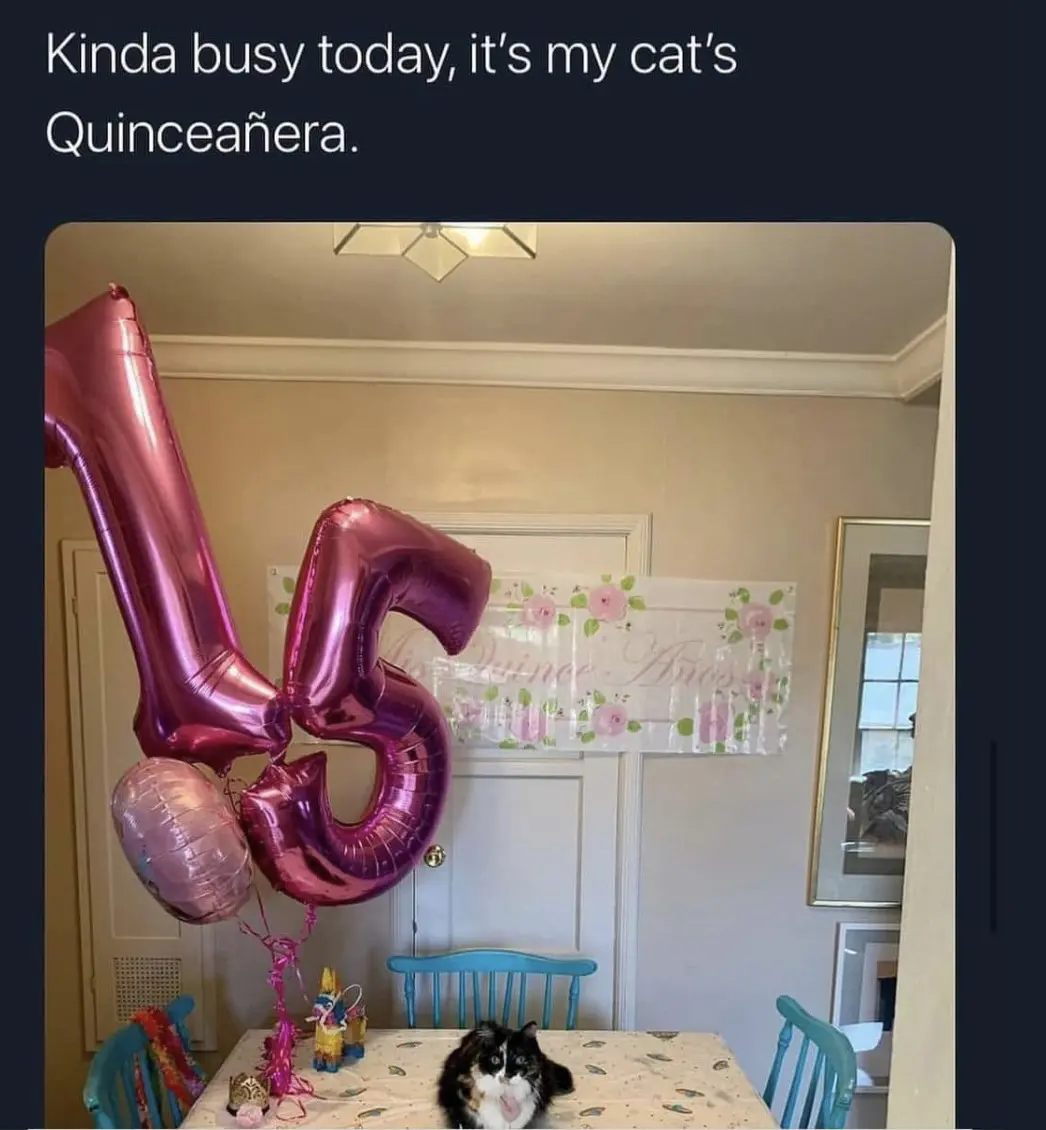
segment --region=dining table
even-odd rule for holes
[[[721,1037],[711,1033],[672,1031],[547,1031],[539,1032],[539,1044],[545,1055],[569,1068],[574,1077],[574,1093],[555,1099],[545,1119],[546,1126],[620,1130],[627,1128],[746,1128],[772,1130],[777,1124]],[[272,1099],[263,1127],[396,1128],[403,1130],[430,1130],[447,1125],[436,1101],[436,1085],[444,1060],[465,1033],[454,1029],[370,1029],[366,1033],[363,1059],[347,1062],[334,1073],[312,1069],[312,1041],[304,1037],[295,1048],[295,1072],[313,1093]],[[230,1077],[242,1072],[258,1074],[263,1064],[263,1043],[269,1030],[247,1030],[187,1113],[182,1128],[237,1127],[236,1117],[227,1110]]]

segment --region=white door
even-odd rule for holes
[[[140,685],[131,648],[100,551],[92,543],[63,543],[63,581],[65,594],[71,740],[73,752],[81,956],[84,973],[85,1048],[91,1051],[142,1007],[164,1005],[185,992],[197,1002],[188,1024],[194,1047],[212,1051],[216,1046],[213,928],[183,924],[163,910],[138,882],[119,845],[110,814],[110,797],[118,778],[143,756],[132,728]]]
[[[580,1027],[609,1028],[615,1024],[619,976],[615,968],[618,920],[635,909],[619,905],[618,832],[623,759],[611,756],[516,751],[510,756],[455,748],[451,793],[436,841],[438,866],[419,866],[412,879],[394,891],[394,944],[399,952],[411,952],[411,928],[417,954],[487,946],[558,955],[584,955],[598,961],[599,971],[583,983],[579,1016]],[[444,516],[429,514],[418,516],[474,548],[492,564],[495,573],[547,571],[592,574],[648,571],[648,538],[645,520],[558,519],[553,530],[551,519]],[[541,1020],[541,985],[535,985],[529,1018]]]

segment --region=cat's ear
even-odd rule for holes
[[[535,1039],[538,1029],[537,1021],[529,1021],[521,1030],[521,1035],[526,1039]]]
[[[479,1023],[474,1030],[475,1035],[482,1040],[487,1041],[496,1040],[497,1034],[494,1025],[491,1021],[484,1020]]]

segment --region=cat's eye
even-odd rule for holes
[[[498,1056],[494,1056],[491,1060],[492,1066],[496,1067],[500,1066],[501,1062],[501,1058]]]
[[[520,1055],[516,1056],[514,1061],[516,1065],[524,1065],[526,1062],[525,1056]]]

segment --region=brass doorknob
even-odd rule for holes
[[[438,868],[446,861],[447,853],[441,845],[435,844],[429,847],[424,853],[423,860],[426,865],[431,868]]]

